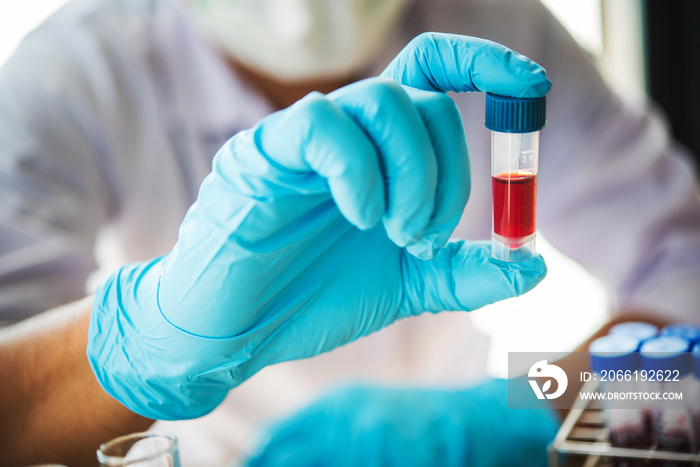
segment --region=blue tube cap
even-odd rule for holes
[[[673,324],[667,326],[662,329],[661,334],[662,335],[676,336],[684,338],[690,341],[692,345],[700,341],[700,326],[692,324],[686,323],[679,323]]]
[[[662,336],[650,339],[643,343],[640,350],[642,364],[642,368],[648,371],[652,371],[679,370],[679,376],[684,376],[692,371],[693,362],[689,351],[690,347],[690,342],[686,339],[676,336]]]
[[[611,328],[609,332],[610,335],[627,335],[635,337],[642,341],[657,336],[658,332],[657,327],[651,324],[643,322],[626,322],[615,325]]]
[[[491,130],[496,131],[510,133],[525,133],[542,130],[546,123],[546,97],[528,98],[515,98],[486,93],[485,102],[485,126]]]
[[[700,342],[693,347],[692,352],[694,371],[695,378],[700,379]]]
[[[609,335],[597,339],[592,342],[589,347],[589,353],[592,370],[599,373],[603,371],[609,371],[628,370],[633,371],[639,369],[639,355],[637,351],[640,341],[636,337],[625,335]]]

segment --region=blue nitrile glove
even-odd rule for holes
[[[460,391],[405,389],[365,386],[341,389],[326,396],[268,430],[256,452],[247,462],[247,467],[286,466],[342,467],[435,466],[449,467],[480,466],[547,466],[546,447],[556,434],[558,423],[556,413],[550,409],[508,409],[507,381],[492,380],[475,387]],[[511,384],[526,397],[534,398],[531,388],[523,381],[512,380]]]
[[[444,93],[403,87],[386,77],[357,82],[326,96],[314,92],[291,107],[266,117],[253,129],[236,134],[214,157],[212,173],[202,183],[198,197],[183,221],[176,246],[168,256],[124,266],[103,281],[96,292],[89,332],[88,357],[98,381],[107,392],[137,414],[159,419],[181,419],[201,416],[216,407],[229,391],[268,364],[313,356],[381,329],[396,320],[429,311],[470,310],[531,290],[547,272],[541,256],[515,264],[493,260],[487,243],[446,242],[462,214],[470,190],[468,152],[459,111]],[[386,73],[410,85],[431,82],[436,88],[487,91],[514,96],[543,94],[551,87],[541,67],[498,44],[474,38],[434,34],[420,36],[402,52]]]

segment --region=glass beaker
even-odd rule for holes
[[[101,445],[96,455],[101,467],[180,467],[177,439],[173,435],[151,432],[141,432],[119,437]]]

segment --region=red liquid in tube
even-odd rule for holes
[[[535,229],[537,175],[525,172],[505,172],[492,177],[493,220],[494,232],[498,235],[508,238],[521,238],[533,234]]]

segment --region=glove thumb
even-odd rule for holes
[[[492,303],[524,294],[534,288],[546,275],[547,269],[543,258],[539,255],[523,261],[515,262],[505,262],[491,257],[491,250],[489,242],[475,242],[459,241],[449,243],[433,259],[428,261],[417,259],[406,252],[403,259],[403,271],[404,300],[401,311],[407,315],[416,315],[425,311],[436,312],[447,310],[456,310],[471,311]]]

